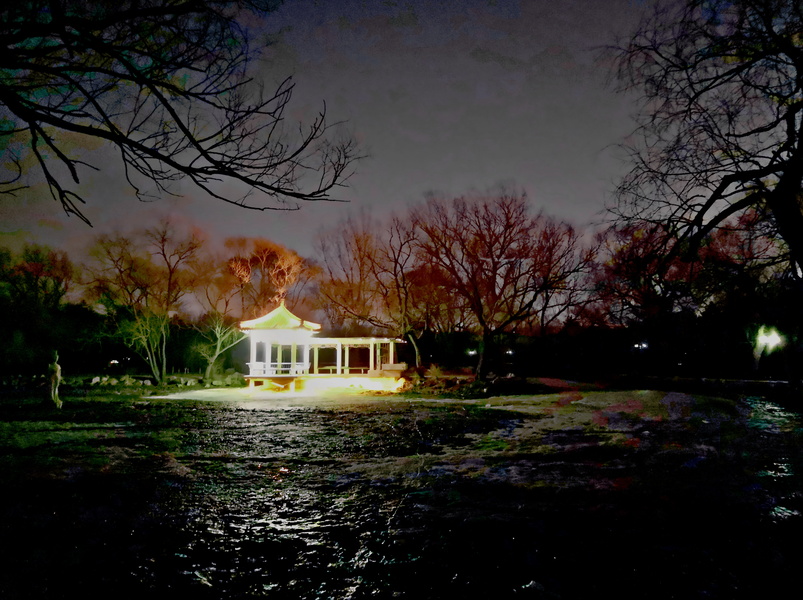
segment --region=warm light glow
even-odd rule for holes
[[[252,396],[256,394],[262,396],[266,394],[271,395],[312,396],[330,393],[334,394],[365,391],[384,392],[399,392],[406,381],[402,378],[355,376],[305,377],[295,379],[295,390],[291,389],[289,382],[285,385],[276,385],[269,382],[253,387],[243,388],[242,393],[246,396]]]
[[[405,380],[401,378],[385,377],[363,377],[337,377],[305,378],[301,386],[303,391],[307,393],[312,392],[317,393],[351,389],[369,391],[395,392],[400,390]]]

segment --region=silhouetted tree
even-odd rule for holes
[[[692,266],[675,255],[671,261],[667,256],[677,243],[677,239],[668,237],[664,228],[648,222],[640,222],[612,228],[602,233],[602,252],[594,276],[595,299],[604,305],[604,311],[611,323],[628,325],[645,322],[661,314],[669,314],[689,297],[689,272]]]
[[[658,2],[631,40],[617,49],[618,76],[623,88],[641,93],[644,108],[629,148],[634,166],[618,187],[617,215],[626,220],[645,221],[667,227],[679,240],[678,251],[699,243],[727,220],[751,208],[759,212],[785,242],[798,269],[803,265],[803,205],[800,201],[803,184],[803,10],[798,0],[687,0]]]
[[[74,267],[64,252],[58,251],[39,245],[26,245],[18,255],[5,248],[0,248],[0,311],[5,317],[0,325],[0,361],[3,371],[13,370],[30,372],[38,369],[43,373],[53,351],[62,347],[67,341],[59,338],[62,330],[61,309],[74,279]]]
[[[534,239],[532,265],[538,278],[537,298],[534,308],[535,318],[526,320],[530,322],[530,330],[534,332],[544,332],[552,325],[563,321],[574,309],[587,303],[589,296],[589,289],[587,277],[594,265],[598,255],[598,245],[585,242],[582,234],[566,222],[558,222],[540,215],[535,220],[533,233]]]
[[[601,234],[602,250],[591,281],[595,291],[592,303],[601,304],[609,322],[615,324],[642,323],[658,316],[686,310],[699,315],[709,306],[723,300],[737,288],[743,286],[758,288],[787,271],[788,262],[780,243],[771,235],[761,234],[751,221],[760,218],[754,211],[747,211],[736,218],[730,219],[695,246],[693,255],[688,251],[674,251],[682,241],[668,233],[664,227],[647,222],[632,222],[624,226],[611,228]]]
[[[0,276],[13,302],[21,307],[26,307],[35,311],[41,309],[54,309],[59,306],[67,293],[74,279],[74,267],[64,252],[37,245],[26,245],[18,258],[14,260],[8,250],[0,261]]]
[[[603,232],[603,251],[592,277],[595,291],[590,303],[577,313],[578,320],[586,325],[628,326],[633,343],[649,342],[648,347],[638,346],[636,354],[660,357],[663,369],[671,371],[680,364],[698,363],[702,372],[723,364],[748,347],[759,325],[773,312],[778,303],[771,298],[778,288],[787,288],[788,262],[781,243],[771,235],[765,235],[749,220],[761,217],[749,211],[725,222],[691,251],[673,251],[679,240],[668,235],[665,229],[650,222],[633,223]],[[694,362],[682,357],[696,355]]]
[[[716,304],[727,303],[741,290],[752,289],[756,297],[761,297],[761,288],[771,286],[783,279],[789,279],[793,274],[789,268],[788,256],[781,242],[769,231],[763,230],[759,222],[762,217],[756,211],[750,210],[726,222],[702,241],[698,253],[699,267],[692,282],[692,294],[701,313]]]
[[[85,200],[67,183],[77,184],[82,169],[93,168],[79,149],[105,143],[118,150],[127,181],[139,197],[175,192],[171,184],[184,179],[215,198],[235,205],[258,210],[298,208],[297,201],[326,200],[348,178],[356,153],[354,141],[333,135],[324,110],[308,125],[289,125],[285,113],[294,88],[289,78],[270,92],[250,69],[259,49],[268,42],[253,38],[256,30],[245,25],[269,12],[274,2],[255,0],[123,0],[116,2],[79,2],[71,0],[35,0],[5,3],[0,12],[0,149],[3,159],[0,193],[13,193],[27,184],[30,158],[37,165],[54,198],[69,212],[88,222],[77,205]]]

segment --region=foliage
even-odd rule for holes
[[[713,231],[695,247],[694,252],[676,249],[685,242],[664,227],[646,221],[629,223],[604,231],[600,237],[603,251],[593,273],[594,300],[597,312],[605,314],[608,322],[616,324],[628,324],[644,322],[663,314],[686,311],[699,315],[715,304],[728,301],[728,295],[745,286],[760,289],[786,276],[788,264],[782,248],[774,237],[753,226],[760,216],[749,210]],[[588,314],[589,306],[583,309]]]
[[[74,280],[74,267],[64,252],[56,251],[44,246],[26,245],[19,254],[14,254],[6,248],[0,248],[0,310],[5,317],[0,325],[0,338],[3,342],[0,354],[3,371],[26,372],[39,363],[44,371],[53,350],[62,348],[64,342],[59,336],[64,327],[62,309],[65,298]]]
[[[0,151],[4,159],[0,193],[14,193],[29,183],[29,170],[34,164],[63,210],[89,222],[77,206],[84,200],[68,181],[77,186],[82,170],[95,168],[85,150],[104,145],[117,149],[129,185],[140,198],[175,192],[173,184],[182,179],[218,200],[257,210],[298,208],[298,201],[326,200],[348,177],[357,152],[353,140],[333,136],[324,108],[310,124],[295,129],[287,124],[285,114],[294,89],[289,77],[270,92],[250,73],[260,48],[267,46],[247,23],[257,22],[270,11],[272,2],[207,0],[146,0],[97,3],[66,0],[37,0],[5,4],[0,13],[0,41],[4,50],[0,62]]]
[[[37,245],[26,245],[18,257],[13,257],[7,249],[0,249],[0,279],[5,290],[13,303],[30,308],[35,311],[41,309],[53,309],[59,306],[67,293],[73,280],[73,266],[64,252]]]

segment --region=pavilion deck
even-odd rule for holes
[[[334,386],[338,383],[342,383],[346,387],[358,383],[364,385],[367,380],[374,380],[380,388],[384,382],[386,388],[391,382],[397,382],[406,367],[406,363],[392,363],[380,364],[381,368],[373,370],[366,366],[326,365],[319,366],[311,370],[309,363],[301,362],[248,362],[249,374],[245,375],[250,387],[254,387],[271,384],[275,387],[293,391],[310,381],[319,380],[325,380]]]

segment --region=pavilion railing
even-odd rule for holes
[[[308,374],[309,370],[309,362],[250,362],[246,364],[249,368],[249,375],[253,377],[264,376],[279,376],[283,375],[294,376]]]

